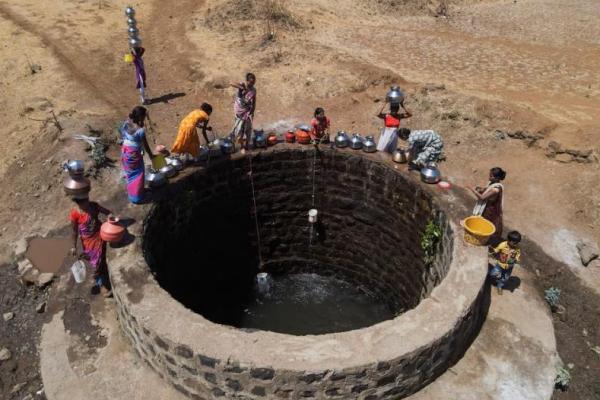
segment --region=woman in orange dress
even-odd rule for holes
[[[203,103],[200,108],[192,111],[181,121],[177,136],[171,150],[172,153],[183,154],[189,154],[194,158],[198,158],[200,144],[196,128],[199,127],[202,129],[202,134],[207,145],[209,141],[206,132],[212,130],[212,127],[208,127],[209,118],[212,112],[212,106],[207,103]]]
[[[95,293],[100,292],[105,297],[110,297],[111,293],[106,257],[106,244],[100,236],[100,232],[101,222],[99,218],[99,214],[109,215],[111,211],[94,202],[90,201],[87,195],[72,198],[77,206],[71,210],[69,217],[72,227],[72,234],[73,246],[70,253],[74,255],[77,253],[77,239],[81,239],[82,251],[80,258],[87,260],[93,269],[94,285],[92,292]]]

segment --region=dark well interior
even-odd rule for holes
[[[361,156],[361,153],[324,148],[316,156],[312,148],[283,148],[252,154],[245,157],[213,161],[209,169],[201,169],[169,184],[162,193],[145,222],[143,245],[146,259],[159,284],[181,303],[214,322],[243,327],[244,307],[255,298],[255,279],[259,264],[258,247],[250,171],[253,179],[261,247],[260,251],[264,269],[274,275],[311,273],[343,280],[388,309],[390,318],[416,306],[445,276],[451,260],[452,236],[444,214],[436,210],[428,194],[389,167]],[[439,243],[436,261],[429,267],[424,264],[420,241],[427,221],[433,218],[441,225],[445,238]],[[320,215],[311,235],[307,212],[313,205],[313,169],[314,173],[314,204]]]

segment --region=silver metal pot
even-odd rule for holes
[[[407,161],[407,159],[405,151],[402,149],[398,149],[394,151],[392,155],[392,160],[397,163],[406,163]]]
[[[203,161],[207,160],[210,150],[207,148],[203,146],[200,146],[199,151],[197,158],[198,161]]]
[[[363,143],[362,138],[358,133],[354,133],[351,139],[350,140],[350,148],[354,149],[355,150],[359,150],[363,147]]]
[[[156,171],[150,168],[148,168],[145,175],[145,180],[148,184],[149,187],[153,188],[162,186],[167,183],[167,179],[164,174],[158,171]]]
[[[404,94],[401,90],[399,86],[392,86],[388,92],[386,97],[386,101],[389,103],[394,104],[401,104],[404,99]]]
[[[84,172],[84,162],[81,160],[67,160],[65,164],[64,165],[64,169],[66,170],[71,174],[83,174]]]
[[[363,144],[363,151],[369,153],[375,152],[377,149],[376,150],[376,145],[373,135],[368,135],[370,136],[366,136],[366,137]]]
[[[140,39],[138,37],[139,31],[136,27],[129,27],[128,30],[128,34],[130,38]]]
[[[435,163],[430,163],[421,169],[420,175],[423,182],[433,184],[438,183],[441,179],[441,173],[439,169]]]
[[[132,16],[127,19],[127,23],[129,27],[136,27],[137,23],[136,19]]]
[[[229,154],[233,153],[235,149],[235,147],[232,141],[228,138],[223,138],[225,139],[221,139],[220,144],[219,143],[220,147],[222,153],[226,155]]]
[[[172,157],[167,157],[166,160],[168,165],[171,165],[176,171],[180,171],[183,169],[184,165],[182,161],[180,159]]]
[[[176,175],[178,173],[177,172],[173,166],[168,164],[161,168],[160,168],[159,172],[163,174],[166,178],[170,178]]]
[[[137,38],[130,38],[129,40],[129,44],[131,48],[135,48],[140,47],[142,43],[141,39]]]
[[[312,130],[310,125],[305,123],[301,123],[296,126],[297,129],[307,132],[310,132]]]
[[[338,133],[337,131],[337,135],[335,138],[335,143],[336,147],[343,148],[347,147],[349,144],[349,139],[345,131],[339,131]]]
[[[135,15],[135,11],[133,7],[129,6],[125,8],[125,15],[129,17],[133,17]]]

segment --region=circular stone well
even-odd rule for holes
[[[348,150],[323,149],[315,155],[314,149],[295,146],[280,146],[266,151],[220,159],[209,167],[188,170],[164,189],[145,221],[143,235],[111,261],[111,273],[122,327],[142,359],[183,393],[193,398],[281,398],[398,399],[418,391],[460,359],[476,335],[486,314],[485,277],[486,249],[465,246],[455,235],[457,218],[451,204],[436,194],[436,188],[422,184],[378,155],[366,155]],[[244,323],[245,308],[255,299],[254,283],[259,264],[274,276],[310,276],[342,283],[356,290],[357,294],[389,311],[366,321],[351,314],[357,310],[334,316],[346,324],[333,323],[330,330],[311,325],[311,319],[322,317],[280,313],[277,318],[306,320],[296,332],[285,324],[249,326]],[[421,239],[429,220],[440,226],[442,234],[432,263],[424,263]],[[311,226],[306,212],[311,208],[319,209],[318,223]]]

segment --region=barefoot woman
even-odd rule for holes
[[[109,215],[110,211],[97,203],[89,201],[88,195],[85,195],[72,198],[76,205],[71,211],[69,217],[72,227],[72,240],[73,246],[71,250],[72,255],[76,254],[78,236],[80,238],[83,250],[80,256],[89,262],[94,271],[93,276],[94,277],[95,289],[99,290],[105,297],[109,297],[111,293],[106,258],[106,243],[100,238],[100,230],[101,222],[99,218],[99,214]]]

